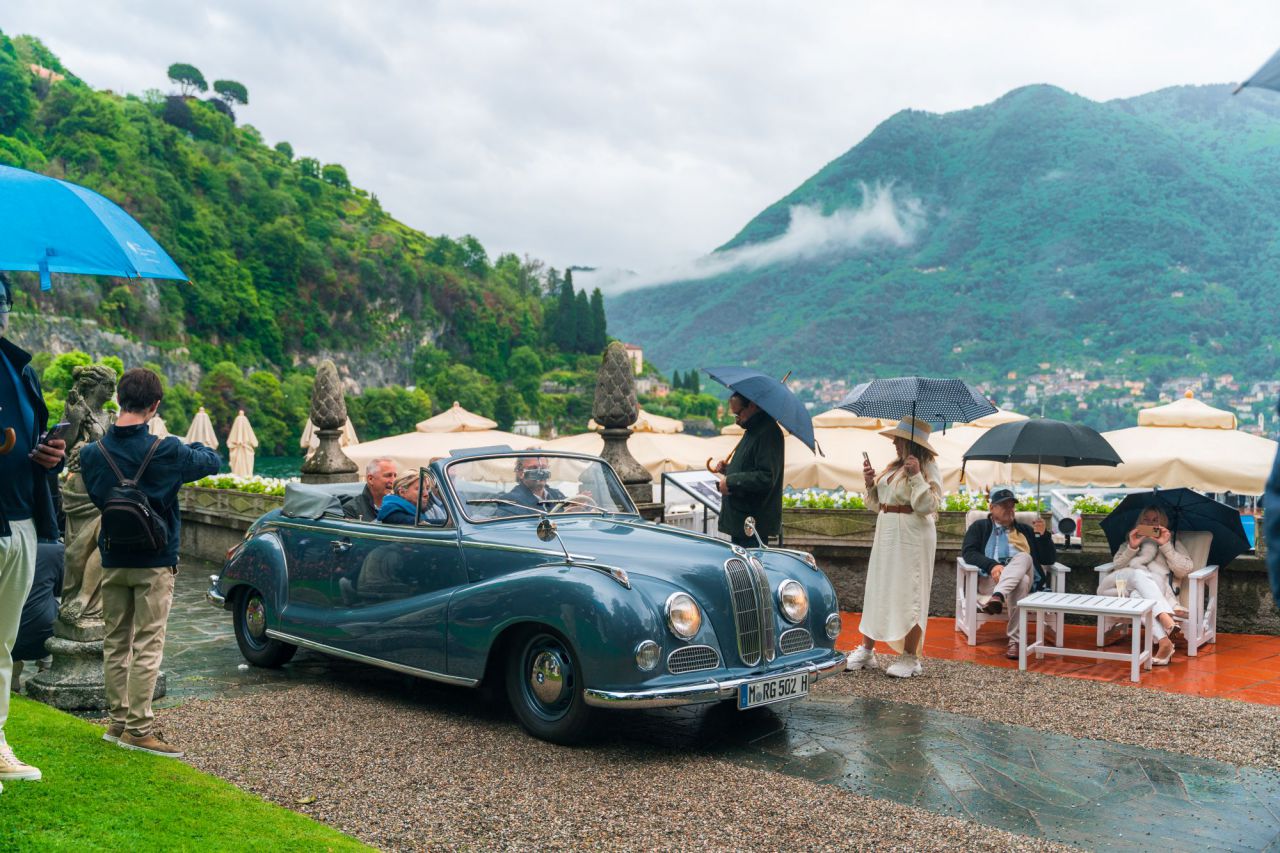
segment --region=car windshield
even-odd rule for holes
[[[474,522],[522,516],[538,516],[539,512],[589,514],[614,513],[636,513],[635,507],[613,470],[599,459],[550,455],[513,454],[460,460],[448,463],[446,473],[465,515]]]

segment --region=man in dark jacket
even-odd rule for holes
[[[101,441],[85,445],[80,452],[81,471],[87,493],[100,510],[120,482],[103,451],[127,478],[134,478],[154,443],[158,443],[137,485],[168,530],[168,543],[157,552],[112,546],[106,518],[98,541],[103,566],[104,668],[110,725],[103,738],[123,747],[175,758],[184,754],[152,732],[153,718],[151,703],[162,658],[167,619],[170,610],[177,567],[181,522],[177,495],[181,485],[218,472],[222,461],[215,451],[199,443],[185,445],[173,435],[163,440],[150,436],[148,422],[156,415],[163,393],[159,375],[145,368],[132,368],[121,378],[116,392],[122,414]]]
[[[0,273],[0,786],[6,781],[40,779],[40,771],[16,758],[4,735],[13,671],[13,652],[22,611],[34,579],[38,539],[55,540],[59,537],[47,472],[59,470],[66,452],[63,439],[42,439],[49,418],[36,372],[31,365],[31,355],[3,337],[8,328],[13,295],[8,280]]]
[[[1038,517],[1032,527],[1015,520],[1016,497],[1010,488],[1001,487],[993,490],[990,496],[990,512],[986,518],[977,521],[968,528],[962,545],[964,561],[979,567],[979,594],[991,596],[982,609],[985,613],[998,614],[1008,607],[1007,644],[1006,657],[1018,659],[1019,625],[1018,602],[1022,597],[1047,585],[1044,566],[1056,561],[1056,548],[1043,520]]]
[[[377,519],[383,498],[392,492],[393,485],[397,477],[396,463],[391,458],[375,458],[366,463],[366,486],[360,493],[341,499],[345,517],[370,522]]]
[[[729,404],[738,424],[745,432],[727,464],[721,463],[717,470],[720,475],[719,488],[723,498],[717,530],[730,536],[732,543],[745,547],[756,547],[756,538],[747,535],[743,524],[748,516],[754,516],[760,538],[766,542],[773,538],[780,538],[784,465],[784,438],[778,424],[755,403],[735,392],[730,398]]]

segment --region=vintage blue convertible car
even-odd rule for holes
[[[611,467],[596,457],[501,450],[453,456],[421,470],[423,505],[436,504],[416,525],[399,526],[344,518],[339,498],[358,486],[290,486],[283,507],[260,518],[213,578],[208,599],[233,613],[236,639],[245,658],[259,666],[280,666],[302,647],[456,685],[502,687],[521,723],[535,736],[563,743],[587,736],[601,709],[657,707],[727,701],[744,710],[803,696],[815,680],[842,670],[844,655],[833,648],[841,627],[836,594],[809,554],[773,548],[743,549],[710,537],[642,520]]]

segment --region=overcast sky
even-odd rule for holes
[[[986,103],[1015,87],[1046,81],[1094,99],[1125,97],[1171,85],[1236,81],[1252,73],[1280,44],[1280,3],[1271,2],[844,2],[647,2],[643,0],[456,2],[196,0],[2,0],[0,30],[38,35],[76,73],[97,88],[136,93],[171,88],[164,70],[175,60],[195,64],[208,79],[233,78],[247,85],[252,103],[238,113],[271,143],[288,139],[298,154],[345,165],[354,183],[377,194],[390,214],[427,233],[476,234],[490,251],[533,255],[559,268],[569,264],[621,267],[647,272],[689,261],[727,240],[750,219],[902,108],[948,111]]]

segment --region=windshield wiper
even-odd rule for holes
[[[533,513],[547,516],[547,512],[538,508],[528,506],[519,502],[501,498],[479,498],[466,500],[466,505],[502,505],[515,507],[529,513]]]

